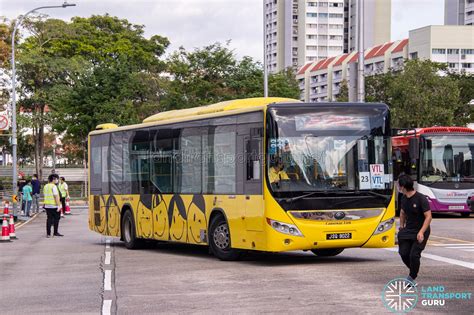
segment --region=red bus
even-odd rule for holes
[[[394,163],[394,175],[398,176],[402,172],[411,175],[416,182],[416,187],[419,192],[427,196],[432,212],[456,212],[465,217],[470,216],[471,210],[467,202],[474,193],[474,129],[463,127],[429,127],[413,129],[398,130],[392,139],[392,151]]]

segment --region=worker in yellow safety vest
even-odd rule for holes
[[[66,209],[66,198],[69,198],[69,195],[68,186],[66,182],[64,177],[60,177],[60,181],[58,185],[60,196],[60,201],[62,206],[61,217],[64,217],[64,212]]]
[[[58,187],[56,185],[59,180],[59,176],[55,174],[51,174],[48,178],[48,184],[45,185],[43,190],[44,200],[44,207],[47,214],[46,231],[46,237],[49,238],[51,237],[51,227],[54,226],[54,232],[53,236],[64,236],[58,232],[59,223],[61,210],[61,206]]]

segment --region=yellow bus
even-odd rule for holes
[[[394,246],[394,200],[390,136],[389,109],[385,104],[365,103],[305,103],[285,98],[250,98],[223,102],[201,107],[163,112],[147,118],[141,124],[119,127],[113,124],[100,125],[89,135],[90,229],[104,235],[120,237],[128,249],[138,248],[144,240],[154,240],[206,245],[215,256],[223,260],[235,260],[244,252],[249,250],[273,252],[301,250],[310,250],[318,256],[333,256],[350,247],[378,248]]]

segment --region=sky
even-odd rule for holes
[[[76,7],[42,10],[51,17],[67,20],[74,16],[87,17],[93,15],[101,15],[107,13],[111,15],[126,19],[133,23],[145,26],[145,35],[148,37],[155,34],[168,37],[171,43],[168,53],[173,51],[182,46],[189,50],[211,44],[217,41],[223,43],[231,39],[230,47],[235,51],[237,57],[250,56],[257,60],[263,60],[263,23],[262,18],[263,0],[111,0],[68,0],[69,3],[76,3]],[[441,25],[444,21],[444,0],[392,0],[392,23],[391,40],[407,38],[409,30],[428,25]],[[0,0],[0,15],[12,19],[38,6],[51,5],[61,5],[63,0]]]

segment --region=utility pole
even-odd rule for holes
[[[264,69],[264,97],[268,97],[268,74],[267,61],[268,63],[267,56],[267,31],[266,10],[266,5],[265,0],[263,0],[263,33],[264,41],[263,39],[264,47],[263,51],[264,55],[264,61],[263,65]]]
[[[364,0],[358,0],[357,7],[358,12],[357,16],[358,44],[358,81],[357,98],[358,102],[365,102],[365,90],[364,67]]]
[[[12,51],[11,61],[12,71],[12,142],[11,140],[12,148],[12,183],[13,195],[17,195],[18,191],[17,182],[18,177],[17,170],[17,129],[16,106],[16,77],[15,54],[15,37],[17,29],[21,24],[24,19],[30,14],[36,11],[41,9],[60,8],[64,8],[72,6],[76,6],[76,4],[69,4],[65,1],[62,5],[58,6],[44,6],[38,7],[29,11],[25,14],[19,17],[16,22],[12,33],[12,37],[11,41]],[[15,215],[17,206],[16,202],[13,202],[13,214]]]

